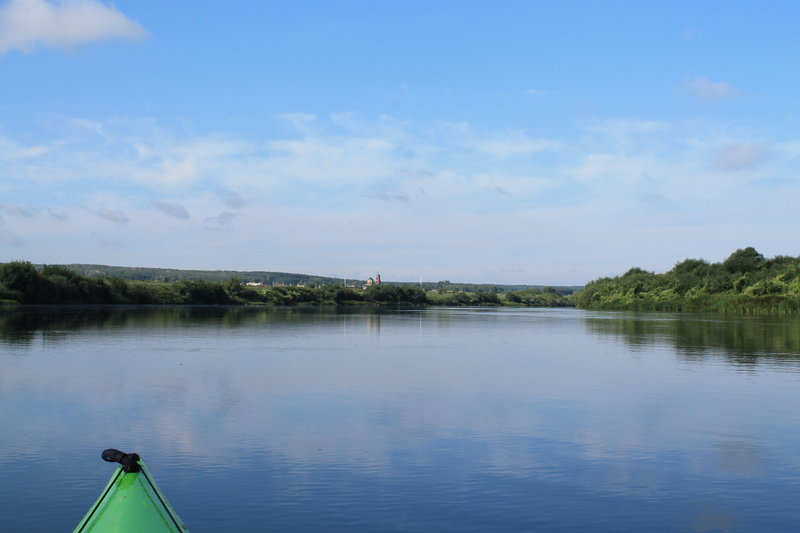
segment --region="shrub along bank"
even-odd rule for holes
[[[701,259],[687,259],[678,263],[668,272],[661,274],[646,271],[640,268],[632,268],[621,276],[601,278],[591,282],[573,296],[576,307],[588,309],[674,311],[712,311],[742,313],[768,313],[791,314],[800,312],[800,257],[777,256],[770,259],[766,258],[752,247],[736,250],[724,262],[710,263]]]
[[[29,262],[17,261],[0,264],[0,303],[37,304],[111,304],[144,305],[160,304],[179,305],[329,305],[371,304],[376,305],[521,306],[571,306],[570,297],[552,288],[523,290],[504,293],[491,291],[469,292],[441,289],[426,291],[421,287],[404,284],[382,284],[369,287],[365,290],[332,284],[315,287],[296,286],[252,287],[245,285],[235,277],[222,282],[199,279],[185,279],[173,282],[128,280],[114,277],[84,277],[64,266],[50,265],[38,268]]]

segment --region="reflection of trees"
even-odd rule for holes
[[[23,345],[31,344],[39,333],[49,341],[57,342],[75,332],[121,328],[130,329],[180,329],[199,326],[223,328],[254,327],[267,327],[295,322],[300,318],[308,325],[340,324],[343,315],[354,314],[364,315],[373,312],[368,309],[348,310],[314,307],[302,308],[223,306],[126,307],[122,306],[35,306],[0,310],[0,343]]]
[[[702,361],[709,357],[723,355],[729,363],[740,365],[752,365],[760,362],[800,364],[800,322],[797,318],[775,317],[748,317],[728,318],[718,315],[615,314],[606,316],[592,316],[585,319],[586,326],[592,333],[620,337],[633,348],[663,344],[671,344],[682,359],[690,361]]]
[[[379,313],[367,315],[366,320],[367,327],[370,334],[380,335],[381,323],[381,316]]]

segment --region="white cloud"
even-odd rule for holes
[[[139,158],[129,162],[132,168],[121,168],[117,160],[117,170],[108,169],[123,179],[133,178],[148,184],[164,184],[174,187],[178,187],[198,182],[208,176],[215,174],[228,158],[239,158],[247,155],[253,149],[249,143],[229,139],[213,137],[201,137],[182,140],[166,139],[158,132],[145,132],[150,138],[145,141],[138,140],[134,146]],[[122,143],[127,141],[122,137]]]
[[[280,118],[288,123],[296,130],[305,133],[309,133],[311,124],[316,121],[316,117],[314,114],[306,113],[287,113],[280,116]]]
[[[445,127],[435,122],[415,128],[390,120],[361,121],[352,115],[315,123],[308,133],[255,139],[206,135],[191,136],[145,121],[91,123],[79,133],[71,124],[55,140],[36,143],[53,148],[46,155],[2,161],[2,203],[34,209],[34,217],[23,218],[4,209],[6,241],[24,242],[40,262],[57,262],[81,246],[79,238],[97,230],[98,215],[125,227],[124,245],[107,252],[88,245],[95,262],[153,263],[220,268],[260,262],[268,269],[315,272],[323,263],[329,274],[352,271],[354,264],[391,265],[397,279],[414,279],[419,275],[464,280],[583,282],[596,274],[584,274],[578,257],[560,241],[588,249],[608,273],[617,272],[617,263],[604,265],[603,253],[621,253],[626,244],[604,242],[603,235],[619,233],[634,241],[649,231],[666,241],[696,244],[724,226],[728,234],[754,223],[742,201],[771,210],[776,224],[792,228],[794,182],[779,199],[762,177],[795,175],[798,147],[791,138],[752,143],[745,132],[732,132],[708,124],[612,119],[563,135],[563,144],[549,144],[518,131],[486,131],[465,123]],[[152,250],[152,236],[167,221],[154,210],[184,221],[159,235],[162,249]],[[544,148],[559,148],[545,157],[499,157]],[[654,251],[674,261],[684,252],[665,247]],[[169,161],[188,165],[180,176],[166,172]],[[253,245],[252,228],[259,228],[259,237],[270,243],[268,249]],[[755,172],[729,172],[759,164]],[[541,260],[522,251],[542,250]],[[563,262],[576,261],[567,276]],[[759,224],[742,235],[757,235]],[[736,248],[733,238],[719,245]],[[769,158],[763,160],[763,146],[769,146]],[[104,239],[114,237],[110,224]],[[775,233],[785,240],[788,229]]]
[[[763,146],[759,144],[734,144],[721,147],[717,153],[716,165],[723,170],[738,170],[752,168],[762,162],[765,157],[766,152]]]
[[[369,182],[388,177],[392,174],[394,166],[393,147],[391,141],[379,138],[353,137],[325,137],[315,136],[296,140],[278,140],[269,142],[269,148],[274,152],[265,163],[270,175],[279,181],[298,180],[309,182],[335,182],[340,185]]]
[[[118,38],[123,39],[141,39],[147,34],[139,24],[127,17],[112,6],[95,0],[67,0],[59,2],[51,2],[44,0],[12,0],[0,10],[0,54],[16,49],[23,52],[30,52],[40,45],[61,48],[69,48],[86,43]]]
[[[151,203],[154,207],[163,213],[171,217],[179,219],[189,219],[190,217],[189,212],[182,206],[176,203],[157,200],[152,200]]]
[[[727,82],[721,81],[712,81],[705,77],[697,77],[692,80],[684,84],[684,89],[699,99],[707,101],[717,100],[725,98],[739,95],[740,91]]]
[[[45,154],[50,151],[50,148],[43,146],[24,146],[4,138],[0,138],[0,161],[5,160],[13,160],[34,158]]]
[[[570,172],[575,176],[582,179],[593,180],[603,178],[610,181],[633,183],[642,181],[654,167],[654,161],[648,158],[606,153],[589,153],[583,160],[582,164]]]
[[[657,132],[667,130],[670,124],[662,121],[646,120],[626,118],[616,118],[602,121],[598,123],[585,128],[587,131],[600,133],[615,138],[626,136]]]
[[[604,152],[613,151],[623,153],[635,153],[640,154],[651,151],[662,145],[665,135],[673,127],[670,123],[662,121],[637,119],[633,118],[614,118],[603,120],[595,121],[582,128],[591,135],[584,137],[585,148],[593,151]]]

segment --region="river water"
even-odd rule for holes
[[[0,531],[71,531],[99,494],[114,468],[99,457],[107,446],[141,453],[174,507],[192,531],[448,531],[623,532],[800,531],[800,318],[605,313],[563,309],[511,309],[333,310],[335,309],[177,308],[42,308],[0,311]]]

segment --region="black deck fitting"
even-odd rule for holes
[[[122,465],[125,472],[138,472],[142,469],[138,463],[140,456],[136,453],[132,453],[128,454],[116,449],[111,448],[103,451],[101,455],[104,461],[118,463]]]

